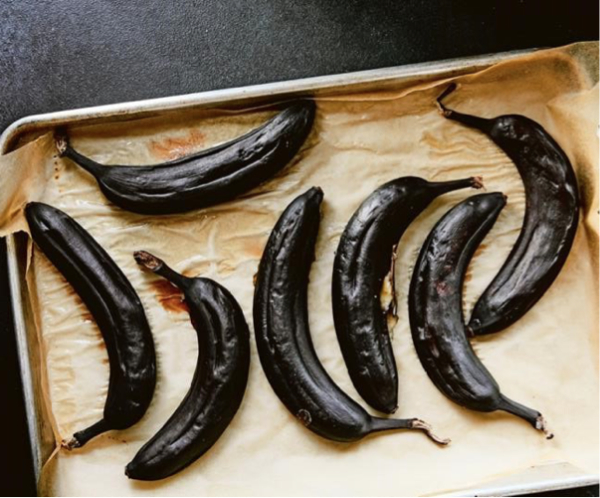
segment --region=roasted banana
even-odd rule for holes
[[[26,206],[25,213],[34,242],[74,288],[88,308],[96,321],[104,339],[109,357],[110,373],[108,392],[102,419],[91,426],[74,434],[72,439],[63,445],[69,449],[82,446],[95,436],[112,429],[126,429],[140,420],[146,411],[153,396],[156,379],[155,353],[153,340],[141,301],[129,281],[111,258],[83,227],[65,213],[46,204],[32,202]]]
[[[498,192],[473,196],[455,206],[436,224],[423,245],[413,272],[409,294],[409,312],[412,337],[420,361],[432,381],[441,392],[454,402],[469,409],[484,412],[502,410],[522,418],[551,438],[542,415],[536,411],[513,401],[502,394],[496,381],[475,354],[466,336],[462,310],[462,290],[466,269],[476,249],[493,225],[506,202],[506,197]]]
[[[451,85],[438,99],[438,103],[445,117],[481,131],[490,137],[516,165],[525,186],[526,202],[525,217],[519,237],[503,266],[475,305],[467,330],[470,335],[483,335],[501,331],[519,320],[543,295],[555,280],[564,264],[571,249],[578,225],[579,211],[579,196],[576,176],[567,156],[554,139],[535,121],[520,115],[506,115],[489,119],[463,114],[446,108],[440,101],[455,89],[457,85]]]
[[[129,478],[141,480],[159,480],[175,474],[195,461],[211,448],[228,426],[239,408],[245,392],[249,370],[250,352],[248,327],[240,306],[230,292],[218,283],[206,278],[188,278],[175,272],[161,260],[144,251],[138,251],[133,255],[140,265],[165,278],[183,291],[193,325],[197,333],[199,346],[197,364],[190,389],[177,409],[164,425],[138,452],[126,468],[125,473]]]
[[[142,214],[160,215],[184,212],[228,201],[252,189],[268,179],[284,168],[298,152],[311,130],[315,114],[314,101],[306,100],[292,104],[259,128],[230,142],[170,162],[149,166],[134,166],[102,165],[74,150],[64,135],[57,139],[57,148],[61,156],[69,158],[94,176],[105,196],[116,205],[126,210]]]

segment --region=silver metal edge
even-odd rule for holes
[[[342,85],[348,86],[389,81],[415,77],[440,75],[463,69],[491,66],[496,63],[514,59],[540,49],[528,49],[469,57],[331,75],[322,76],[201,92],[190,94],[98,106],[33,115],[22,118],[9,125],[0,136],[0,154],[5,154],[11,141],[21,134],[45,127],[54,127],[75,122],[80,124],[86,121],[122,115],[133,118],[143,113],[186,109],[194,106],[223,103],[228,101],[281,95],[292,92],[306,92],[331,88]],[[20,367],[22,372],[23,389],[36,483],[41,475],[41,450],[36,415],[30,360],[20,297],[21,289],[14,236],[7,236],[7,251],[9,284]],[[553,482],[548,485],[532,483],[530,487],[522,486],[495,488],[480,488],[479,493],[489,495],[508,495],[539,492],[598,484],[598,476],[585,475],[562,482]]]
[[[540,493],[596,485],[599,483],[599,477],[590,474],[564,479],[553,479],[542,482],[532,482],[526,485],[522,484],[488,488],[482,487],[472,491],[472,496],[521,496],[527,494]]]
[[[420,63],[394,67],[284,81],[240,87],[215,90],[190,94],[83,108],[28,116],[20,119],[8,126],[0,136],[0,154],[6,153],[6,146],[17,135],[38,128],[48,126],[58,126],[75,122],[80,124],[88,120],[106,117],[123,116],[134,117],[138,114],[171,110],[179,110],[195,106],[222,103],[229,101],[280,95],[291,92],[295,93],[329,89],[342,85],[349,86],[424,76],[433,76],[463,69],[489,66],[497,62],[510,60],[537,50],[531,49],[430,62]]]
[[[21,300],[21,283],[19,277],[15,236],[11,236],[6,239],[9,286],[11,297],[11,302],[18,354],[18,358],[22,380],[22,385],[26,415],[36,483],[39,481],[41,470],[41,455],[40,440],[36,415],[35,399],[33,391],[33,384],[28,341],[26,332]]]
[[[525,494],[540,493],[589,486],[598,484],[598,476],[591,474],[585,474],[580,476],[574,477],[548,479],[544,481],[540,481],[528,483],[522,483],[511,485],[494,485],[493,483],[489,486],[484,485],[480,486],[470,487],[462,490],[452,491],[442,496],[474,496],[478,497],[487,496],[521,496]],[[543,464],[550,467],[554,464]]]

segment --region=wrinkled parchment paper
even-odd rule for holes
[[[598,81],[598,44],[591,43],[535,53],[458,79],[461,86],[446,102],[449,107],[486,117],[521,112],[542,124],[567,152],[577,172],[584,210],[573,248],[562,273],[541,301],[513,327],[488,339],[475,340],[474,347],[507,396],[543,412],[556,436],[550,442],[520,419],[504,413],[485,414],[468,411],[450,402],[430,383],[415,354],[410,335],[407,308],[408,283],[419,248],[432,226],[450,207],[474,192],[462,191],[441,197],[415,221],[400,242],[396,270],[399,321],[392,333],[398,367],[400,388],[398,417],[421,417],[454,442],[442,450],[419,433],[399,432],[372,436],[352,445],[327,442],[305,429],[278,401],[262,372],[253,340],[249,384],[240,410],[217,444],[195,464],[169,479],[153,483],[129,481],[123,467],[168,418],[188,390],[196,361],[197,343],[189,318],[179,307],[180,296],[162,281],[137,267],[131,253],[142,248],[162,257],[181,273],[211,277],[228,287],[241,304],[250,326],[254,275],[270,230],[288,202],[311,186],[320,185],[325,193],[322,222],[309,287],[310,323],[317,353],[333,379],[357,401],[362,402],[351,384],[333,331],[330,294],[333,254],[345,224],[362,200],[384,182],[402,175],[418,175],[430,180],[446,180],[482,174],[487,190],[507,193],[509,203],[476,255],[469,270],[464,294],[466,315],[506,257],[519,232],[524,210],[524,189],[513,163],[482,134],[441,118],[433,101],[447,83],[439,82],[402,90],[319,99],[315,129],[295,161],[282,173],[242,199],[182,215],[151,217],[128,213],[113,206],[102,195],[92,177],[68,160],[57,159],[49,134],[1,158],[0,229],[3,234],[27,229],[19,210],[27,199],[43,200],[69,213],[99,241],[131,280],[146,308],[157,348],[158,381],[154,399],[144,419],[128,430],[103,434],[78,451],[57,450],[43,470],[41,493],[60,495],[417,495],[461,489],[546,462],[565,461],[594,474],[598,468]],[[35,305],[47,379],[48,414],[59,440],[101,418],[108,382],[108,360],[103,340],[87,308],[39,250],[33,249],[27,283]],[[158,117],[131,122],[69,130],[75,148],[101,162],[127,164],[162,162],[237,136],[266,120],[274,111],[257,110],[246,113],[193,111],[165,120]]]

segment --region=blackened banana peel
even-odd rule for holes
[[[315,433],[327,439],[343,442],[356,441],[373,432],[397,429],[417,429],[425,431],[430,438],[443,445],[449,441],[432,436],[429,426],[418,419],[388,419],[372,417],[337,386],[323,368],[316,354],[309,331],[307,301],[308,279],[320,222],[320,206],[324,195],[320,188],[311,188],[292,202],[280,217],[269,238],[259,266],[254,299],[254,325],[258,351],[263,369],[275,393],[287,408],[302,424]]]
[[[129,478],[141,480],[159,480],[175,474],[197,460],[213,446],[228,426],[239,408],[247,385],[250,358],[249,331],[241,308],[230,292],[218,283],[206,278],[188,278],[175,272],[161,260],[143,250],[133,254],[139,264],[168,280],[182,290],[198,340],[198,359],[190,389],[177,409],[164,425],[138,452],[126,468],[125,473]]]
[[[409,294],[409,310],[411,330],[414,344],[421,363],[430,378],[439,390],[452,401],[469,409],[484,412],[503,410],[524,419],[535,428],[544,432],[549,440],[551,436],[540,413],[509,399],[502,394],[496,381],[475,354],[466,336],[462,310],[462,290],[466,269],[476,249],[493,225],[506,202],[505,196],[499,193],[490,193],[471,197],[454,207],[436,224],[423,245],[413,272]]]
[[[69,158],[93,175],[105,196],[117,206],[136,213],[158,215],[186,212],[228,201],[252,189],[268,179],[284,168],[298,152],[311,130],[315,114],[315,104],[311,99],[294,103],[257,129],[232,141],[201,152],[165,163],[149,166],[102,165],[74,150],[65,136],[58,138],[57,147],[60,155]]]
[[[27,204],[25,211],[32,238],[36,244],[73,287],[90,311],[97,323],[106,344],[110,368],[109,386],[102,419],[91,426],[74,434],[73,439],[63,445],[69,449],[80,447],[99,434],[114,429],[126,429],[140,420],[148,408],[154,392],[156,380],[156,365],[154,343],[141,301],[128,280],[112,259],[83,227],[65,213],[46,204],[34,202]]]
[[[401,177],[379,187],[364,201],[350,219],[340,239],[334,262],[332,285],[332,299],[335,329],[349,374],[355,387],[364,400],[375,409],[387,413],[393,413],[398,407],[398,381],[397,370],[388,328],[388,316],[395,313],[395,292],[393,286],[393,277],[396,245],[410,224],[435,198],[445,193],[469,187],[478,188],[482,186],[479,177],[446,182],[429,182],[419,177]],[[382,309],[381,295],[384,282],[390,281],[392,306]]]
[[[515,164],[523,180],[526,197],[525,217],[519,237],[507,259],[494,279],[476,303],[468,325],[468,333],[475,335],[481,335],[499,332],[516,322],[541,298],[557,277],[568,256],[577,230],[580,204],[576,176],[568,157],[552,137],[535,121],[520,115],[506,115],[489,119],[463,114],[446,108],[440,101],[457,87],[452,84],[438,99],[438,103],[445,117],[482,131],[494,141]]]

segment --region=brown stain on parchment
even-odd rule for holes
[[[217,267],[218,274],[223,276],[232,274],[237,269],[240,262],[250,259],[259,261],[262,257],[266,243],[266,237],[255,237],[251,238],[245,237],[240,238],[227,241],[231,248],[228,252],[229,257],[225,258],[218,262]]]
[[[178,137],[170,137],[158,140],[152,140],[150,143],[150,150],[153,155],[159,159],[164,160],[173,160],[197,152],[203,148],[205,141],[205,135],[196,129],[188,130],[186,135]]]
[[[477,248],[474,254],[472,259],[476,259],[482,252],[486,250],[488,244],[482,243]]]
[[[177,313],[190,311],[187,305],[183,300],[184,299],[183,294],[179,289],[169,282],[164,280],[159,280],[151,283],[158,300],[165,310]]]
[[[253,238],[248,240],[244,242],[242,250],[245,255],[254,259],[261,259],[266,244],[266,240],[263,240],[263,238]]]

